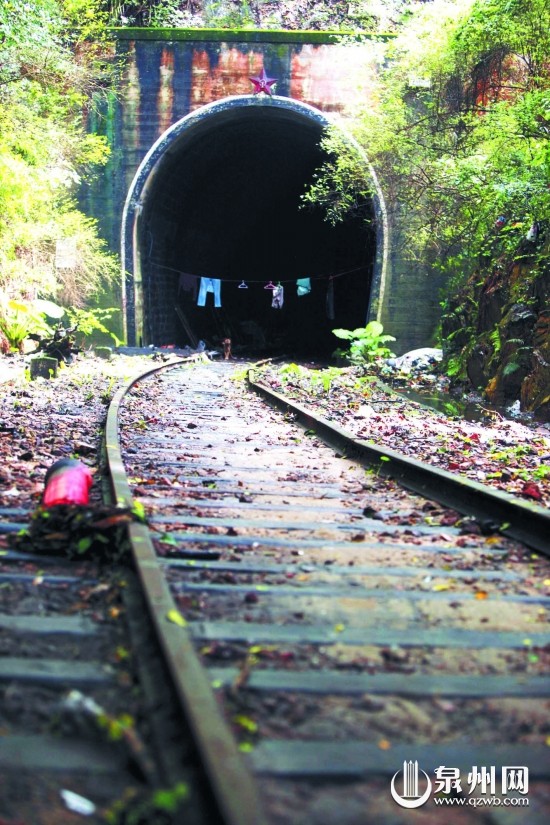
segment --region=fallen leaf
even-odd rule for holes
[[[186,621],[179,611],[175,609],[171,609],[167,615],[167,619],[171,622],[181,627],[185,627],[188,623]]]
[[[126,648],[122,646],[117,646],[115,653],[115,657],[118,662],[128,659],[130,656],[130,652]]]
[[[244,729],[251,733],[256,733],[258,729],[258,724],[248,717],[244,715],[238,715],[233,717],[233,721],[238,725]]]
[[[524,484],[521,490],[521,495],[534,499],[538,501],[542,500],[543,496],[541,490],[534,482],[529,482]]]
[[[128,523],[131,521],[131,516],[127,513],[122,514],[118,514],[106,517],[98,521],[93,523],[93,527],[100,530]]]

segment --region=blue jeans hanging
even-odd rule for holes
[[[197,301],[197,306],[205,307],[206,301],[206,296],[209,291],[214,294],[214,306],[218,308],[221,307],[221,298],[220,294],[221,286],[221,280],[207,277],[201,277],[199,293]]]

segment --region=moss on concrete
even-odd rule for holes
[[[345,38],[352,38],[357,41],[366,40],[387,40],[393,38],[393,34],[377,34],[359,31],[275,30],[266,30],[239,28],[213,29],[163,28],[125,27],[110,29],[114,36],[120,40],[143,40],[169,42],[176,41],[195,41],[228,42],[329,44]]]

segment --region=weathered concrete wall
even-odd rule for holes
[[[275,92],[315,107],[321,111],[342,118],[356,106],[359,98],[368,100],[381,55],[380,44],[374,41],[348,45],[331,36],[313,32],[220,32],[177,30],[122,29],[117,31],[117,52],[123,60],[123,69],[118,90],[108,109],[90,115],[90,129],[107,134],[112,150],[111,159],[99,183],[82,195],[88,209],[100,219],[104,235],[114,249],[118,249],[122,206],[137,169],[154,142],[174,123],[204,105],[229,96],[253,93],[250,77],[260,75],[263,69],[272,78],[276,78]]]
[[[173,30],[121,29],[117,34],[119,55],[124,59],[119,90],[106,110],[90,119],[90,128],[107,134],[112,148],[111,159],[101,179],[82,196],[87,212],[98,218],[102,233],[114,251],[119,249],[123,205],[137,170],[151,147],[165,131],[184,117],[207,104],[235,95],[249,95],[254,89],[249,77],[261,75],[262,71],[276,80],[276,94],[308,104],[345,128],[346,120],[358,105],[372,102],[373,83],[382,55],[381,43],[371,40],[352,43],[327,34],[310,32],[220,32]],[[400,352],[430,342],[438,307],[433,282],[427,284],[423,272],[412,272],[399,261],[392,260],[390,255],[383,282],[375,285],[382,299],[379,307],[374,301],[371,311],[397,339],[396,347]]]
[[[393,210],[393,205],[388,203],[388,223],[390,231],[387,275],[382,305],[381,320],[385,328],[398,340],[391,346],[399,354],[420,347],[438,345],[437,334],[442,311],[441,305],[445,289],[445,279],[438,271],[408,254],[407,240],[402,231],[408,215]]]

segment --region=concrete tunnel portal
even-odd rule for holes
[[[246,96],[226,99],[204,107],[176,123],[154,145],[139,168],[127,198],[123,226],[123,257],[126,274],[126,313],[129,343],[196,347],[199,340],[216,349],[224,337],[231,337],[234,352],[297,354],[310,357],[326,357],[340,344],[331,331],[335,327],[354,328],[366,324],[380,254],[380,210],[376,197],[366,201],[356,215],[333,227],[326,220],[322,207],[301,208],[301,196],[327,155],[318,145],[328,121],[320,111],[287,98]],[[220,279],[221,307],[214,307],[214,293],[207,292],[205,306],[196,305],[200,278]],[[269,283],[283,286],[283,306],[275,309]],[[297,288],[297,280],[309,278],[311,290]]]

